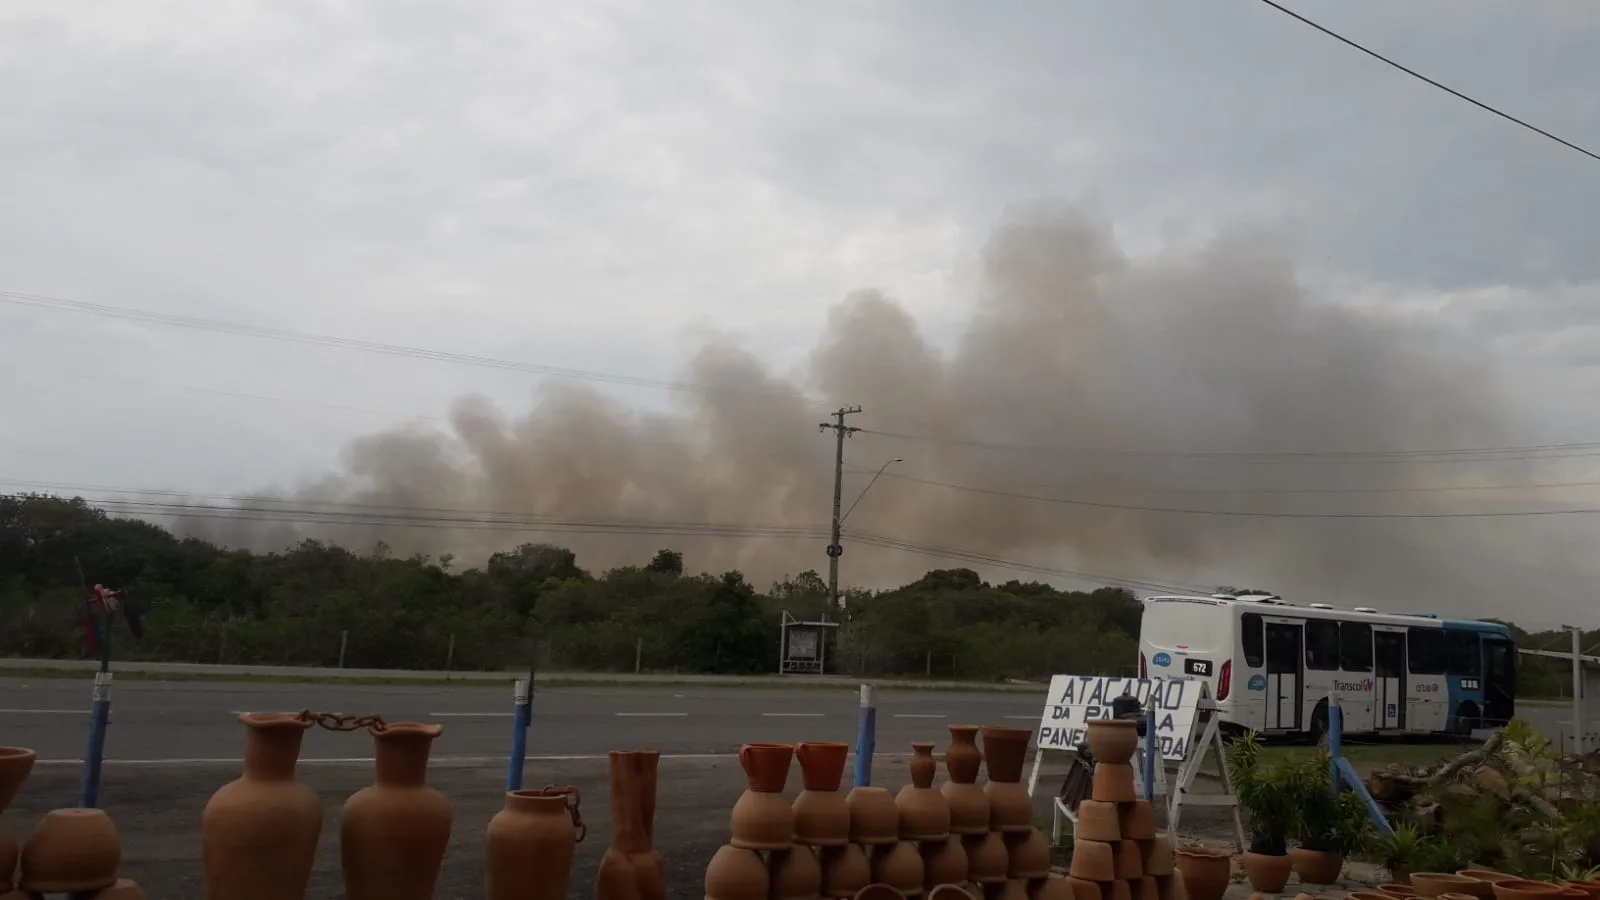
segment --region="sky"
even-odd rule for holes
[[[1489,444],[1444,441],[1422,449],[1600,440],[1600,257],[1591,248],[1600,164],[1390,69],[1254,0],[1189,4],[1095,0],[732,4],[416,2],[128,2],[98,7],[13,0],[0,8],[0,301],[0,485],[173,490],[215,496],[305,491],[349,475],[362,440],[391,428],[450,429],[453,403],[468,394],[518,416],[555,380],[603,393],[623,409],[673,416],[685,393],[187,328],[16,301],[43,297],[643,379],[676,382],[707,345],[735,345],[778,375],[811,385],[838,304],[862,289],[891,296],[934,349],[956,353],[992,280],[995,237],[1022,211],[1053,201],[1091,212],[1130,259],[1191,253],[1224,235],[1254,234],[1284,255],[1305,295],[1442,354],[1494,394]],[[1600,144],[1600,23],[1586,3],[1296,1],[1292,9],[1456,88],[1593,150]],[[1449,612],[1600,626],[1591,603],[1593,516],[1328,524],[1382,543],[1428,542],[1430,566],[1383,570],[1382,582]],[[1183,586],[1262,577],[1304,593],[1341,590],[1330,567],[1276,568],[1263,545],[1122,552],[1101,542],[1045,547],[972,539],[959,547],[1035,565]],[[1430,467],[1405,484],[1561,483],[1562,488],[1429,496],[1428,511],[1600,506],[1595,456]],[[1499,581],[1445,578],[1456,544],[1493,551]],[[1308,466],[1302,484],[1357,483],[1365,475]],[[1049,485],[994,469],[1010,491],[1050,493]],[[886,445],[852,460],[869,471],[903,447]],[[1132,342],[1128,373],[1163,371]],[[568,506],[561,513],[606,518],[624,510]],[[877,428],[913,413],[878,407]],[[905,575],[887,562],[859,580]],[[826,444],[797,465],[828,465]]]

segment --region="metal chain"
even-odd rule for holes
[[[547,784],[538,794],[545,796],[566,796],[567,800],[566,805],[577,833],[576,842],[581,843],[586,836],[587,828],[580,815],[581,797],[578,788],[570,786],[557,786],[553,784]]]
[[[359,716],[325,712],[314,712],[305,708],[296,716],[297,720],[311,722],[329,731],[348,732],[365,728],[374,733],[381,733],[389,726],[380,716],[374,715]]]

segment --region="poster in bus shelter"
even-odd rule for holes
[[[1197,680],[1100,676],[1054,675],[1051,682],[1036,740],[1040,750],[1072,751],[1087,740],[1087,723],[1095,719],[1110,718],[1113,700],[1127,692],[1139,701],[1141,709],[1147,708],[1153,694],[1156,699],[1156,738],[1163,759],[1178,760],[1186,759],[1199,700],[1206,689],[1205,683]]]

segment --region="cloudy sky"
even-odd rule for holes
[[[978,257],[995,226],[1020,205],[1066,197],[1102,210],[1127,253],[1153,252],[1238,227],[1266,230],[1291,245],[1302,281],[1325,300],[1442,335],[1495,370],[1527,428],[1515,443],[1599,440],[1600,258],[1593,246],[1600,164],[1395,72],[1253,0],[735,3],[298,2],[129,2],[91,5],[9,0],[0,18],[0,291],[660,380],[680,379],[684,359],[711,336],[728,337],[782,371],[804,364],[833,305],[855,289],[877,288],[897,297],[935,342],[954,340],[969,312]],[[530,374],[158,325],[17,302],[0,302],[0,487],[25,481],[229,494],[305,481],[336,467],[350,440],[397,423],[436,421],[469,392],[519,410],[535,388]],[[1600,144],[1600,18],[1584,0],[1374,3],[1298,0],[1291,7],[1457,88],[1592,149]],[[1600,477],[1585,457],[1547,466],[1527,477],[1567,482]],[[664,409],[671,391],[599,385],[627,404]],[[1569,520],[1539,533],[1580,546],[1591,526]],[[1600,506],[1600,489],[1575,487],[1561,499]],[[1534,527],[1505,521],[1509,542]],[[1542,607],[1554,621],[1570,600]]]

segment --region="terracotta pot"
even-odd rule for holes
[[[1007,876],[1011,879],[1029,879],[1044,878],[1049,874],[1051,862],[1051,854],[1049,842],[1038,828],[1033,828],[1027,833],[1007,835],[1005,841],[1008,852],[1008,865]],[[1140,849],[1135,845],[1136,852]]]
[[[1418,896],[1416,890],[1408,884],[1389,883],[1379,885],[1375,888],[1375,892],[1398,898],[1410,898]]]
[[[1451,873],[1431,872],[1413,872],[1409,880],[1420,896],[1431,898],[1452,892],[1461,892],[1477,883],[1477,879]]]
[[[769,878],[769,896],[774,900],[813,900],[820,895],[822,883],[822,870],[814,851],[809,847],[801,845],[771,853],[767,863]]]
[[[1159,834],[1148,840],[1139,842],[1144,849],[1144,871],[1147,876],[1162,877],[1170,876],[1175,870],[1175,858],[1170,834]]]
[[[215,791],[202,814],[202,851],[206,900],[268,900],[303,897],[307,889],[323,821],[323,806],[315,790],[295,779],[295,770],[304,735],[313,723],[283,713],[248,713],[238,716],[245,729],[243,775]]]
[[[823,876],[822,895],[831,898],[850,898],[871,883],[870,863],[861,847],[851,842],[844,845],[822,848],[820,853]]]
[[[1293,870],[1304,884],[1329,885],[1337,883],[1344,864],[1344,857],[1339,854],[1296,847],[1289,850]]]
[[[920,895],[923,889],[924,868],[922,858],[914,842],[903,841],[895,844],[874,846],[870,852],[871,873],[874,882],[890,885],[907,897]]]
[[[1132,840],[1125,839],[1114,845],[1116,878],[1126,880],[1142,877],[1143,873],[1143,849],[1140,843]]]
[[[1096,762],[1113,763],[1127,763],[1132,757],[1138,745],[1137,722],[1130,720],[1097,719],[1087,722],[1087,743]]]
[[[1160,891],[1156,877],[1146,875],[1140,878],[1128,881],[1133,900],[1160,900]]]
[[[1032,799],[1023,785],[1013,782],[997,782],[991,780],[984,785],[984,792],[990,804],[990,830],[1006,833],[1024,833],[1033,827],[1033,810]]]
[[[984,789],[976,784],[948,781],[940,787],[940,792],[947,802],[951,817],[950,832],[956,834],[980,834],[989,831],[991,812],[991,802]]]
[[[1142,799],[1119,805],[1119,828],[1122,839],[1147,840],[1154,838],[1158,832],[1158,822],[1155,808],[1150,801]]]
[[[612,841],[603,855],[597,872],[595,889],[598,900],[663,900],[666,894],[662,860],[653,848],[653,823],[659,755],[658,751],[613,751],[609,754],[610,804],[612,819]],[[780,803],[784,812],[788,814],[788,805]],[[784,847],[788,847],[786,830]]]
[[[20,843],[5,823],[4,819],[0,817],[0,900],[7,900],[4,896],[13,890],[13,879],[17,868],[20,851]]]
[[[1077,811],[1078,820],[1075,829],[1075,836],[1084,840],[1111,842],[1122,840],[1121,813],[1118,804],[1092,800],[1082,800],[1079,804]]]
[[[1112,900],[1113,893],[1112,888],[1113,882],[1099,882],[1068,875],[1065,880],[1072,893],[1073,900]]]
[[[795,748],[789,744],[752,743],[742,746],[738,757],[747,776],[748,788],[735,804],[730,817],[731,843],[737,848],[768,851],[786,849],[792,844],[795,829],[793,807],[782,795]]]
[[[987,900],[1028,900],[1028,895],[1026,887],[1026,882],[1018,880],[1008,880],[1002,883],[987,885],[984,892]]]
[[[903,894],[891,885],[877,883],[873,883],[865,886],[854,895],[854,900],[903,900]]]
[[[1085,840],[1080,838],[1075,840],[1069,873],[1076,878],[1098,882],[1108,882],[1116,879],[1116,848],[1121,844]]]
[[[852,789],[846,797],[846,803],[851,815],[850,838],[852,842],[870,846],[897,843],[899,839],[899,812],[893,797],[885,787],[859,786]]]
[[[704,878],[704,895],[707,900],[768,900],[769,873],[759,853],[725,844],[718,849],[708,864]]]
[[[1291,858],[1288,854],[1278,855],[1264,854],[1248,851],[1240,857],[1241,865],[1253,889],[1259,893],[1281,893],[1292,873],[1293,864]]]
[[[1566,881],[1568,887],[1575,888],[1584,891],[1588,896],[1596,898],[1600,900],[1600,880],[1586,880],[1582,881]],[[1480,896],[1488,896],[1492,897],[1492,882],[1485,881],[1481,883],[1490,890],[1490,894]]]
[[[1139,800],[1136,792],[1132,766],[1128,764],[1097,763],[1094,768],[1091,792],[1092,799],[1104,802],[1130,803]]]
[[[447,799],[427,783],[428,762],[434,740],[442,734],[442,726],[417,723],[395,723],[373,730],[376,762],[374,783],[351,796],[344,805],[341,821],[340,852],[347,900],[431,900],[451,832],[453,812]]]
[[[486,883],[488,900],[565,900],[570,882],[571,870],[577,844],[582,838],[577,810],[580,800],[578,789],[549,787],[541,790],[519,790],[506,793],[503,809],[492,818],[485,833]]]
[[[1467,874],[1467,870],[1462,870],[1454,873],[1471,880],[1470,884],[1460,886],[1454,892],[1464,894],[1482,900],[1492,900],[1493,895],[1492,886],[1493,881],[1480,879],[1473,875]]]
[[[848,752],[848,745],[836,742],[802,742],[796,745],[795,755],[801,767],[804,789],[791,805],[794,817],[794,841],[819,846],[837,846],[849,841],[850,813],[844,797],[838,793]]]
[[[913,782],[902,787],[896,797],[899,837],[905,840],[922,841],[942,840],[949,835],[951,814],[948,802],[942,793],[930,787],[936,766],[931,754],[934,744],[925,742],[913,742],[914,753],[910,765]]]
[[[1590,895],[1584,890],[1569,883],[1563,883],[1560,897],[1564,900],[1588,900]],[[1452,897],[1459,897],[1466,896],[1470,899],[1472,895],[1448,894],[1440,895],[1439,900],[1448,900]]]
[[[115,826],[104,812],[98,809],[70,808],[54,810],[44,816],[21,848],[19,888],[24,892],[34,894],[92,893],[114,885],[121,858],[120,840]]]
[[[1155,876],[1156,880],[1159,900],[1187,900],[1187,895],[1185,891],[1183,876],[1177,873],[1167,876]]]
[[[1496,900],[1552,900],[1562,892],[1562,888],[1557,885],[1521,879],[1511,879],[1492,883]]]
[[[92,900],[147,900],[147,895],[140,885],[130,879],[119,878],[113,885],[94,894]]]
[[[967,854],[959,836],[950,834],[945,840],[923,844],[920,849],[924,862],[924,888],[931,889],[940,885],[957,885],[967,881],[969,874]]]
[[[1176,867],[1181,876],[1184,890],[1190,900],[1220,900],[1227,888],[1231,877],[1231,859],[1227,853],[1200,847],[1179,848],[1176,853]]]
[[[995,832],[986,832],[981,835],[963,836],[962,842],[968,858],[969,880],[980,885],[1004,881],[1009,867],[1009,856],[1000,834]]]
[[[925,888],[925,897],[929,900],[972,900],[972,896],[969,892],[969,886],[964,883],[942,883]],[[979,898],[982,898],[981,889],[977,889]],[[971,886],[971,889],[976,889],[976,886]]]
[[[949,725],[951,741],[946,751],[945,758],[946,769],[951,782],[967,784],[975,783],[983,762],[983,756],[976,743],[976,739],[980,728],[973,725]]]
[[[1035,882],[1030,886],[1029,893],[1030,900],[1074,900],[1075,894],[1072,886],[1065,876],[1052,874]]]
[[[983,742],[982,756],[986,759],[989,782],[1020,783],[1028,744],[1033,732],[1028,729],[989,725],[979,727]]]
[[[16,747],[0,747],[0,814],[6,810],[31,772],[36,760],[36,754],[34,750]]]

